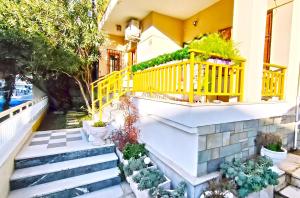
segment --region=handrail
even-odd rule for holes
[[[243,101],[244,85],[244,60],[240,58],[238,63],[226,64],[194,60],[198,53],[204,53],[198,50],[190,50],[191,55],[189,60],[177,62],[172,62],[163,66],[155,67],[135,72],[133,78],[133,91],[136,92],[150,93],[150,95],[154,93],[166,94],[187,95],[190,103],[194,103],[194,96],[219,96],[238,97],[239,101]]]
[[[92,113],[94,116],[97,111],[99,114],[99,118],[101,121],[102,117],[102,114],[103,108],[112,103],[113,100],[118,98],[123,95],[129,91],[129,85],[131,69],[130,67],[125,67],[125,68],[119,71],[115,71],[103,77],[92,83],[91,84],[91,88],[92,92],[91,96],[92,100]],[[124,81],[125,83],[127,79],[127,84],[128,85],[124,86]]]
[[[37,103],[42,100],[46,99],[47,97],[45,96],[40,99],[32,101],[28,101],[19,105],[8,109],[2,112],[0,112],[0,123],[2,119],[3,118],[7,117],[10,118],[26,109]]]
[[[285,75],[287,67],[285,66],[275,64],[265,63],[264,64],[263,74],[262,81],[262,96],[265,97],[279,97],[280,101],[284,99],[285,79]]]

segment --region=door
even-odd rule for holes
[[[109,72],[118,71],[121,69],[122,59],[122,52],[120,51],[108,49],[107,51],[108,55],[108,59],[106,60],[108,60],[107,65]]]
[[[273,10],[269,10],[267,14],[266,25],[265,42],[264,49],[264,62],[266,63],[270,63],[271,44],[272,34],[272,22],[273,14]]]

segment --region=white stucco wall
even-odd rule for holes
[[[288,64],[289,59],[290,37],[291,32],[292,16],[293,3],[291,2],[273,10],[272,32],[271,48],[271,52],[270,63],[278,64],[287,66]]]

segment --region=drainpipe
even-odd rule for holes
[[[299,127],[299,110],[300,98],[299,94],[300,82],[300,71],[299,69],[298,75],[298,84],[297,89],[296,104],[296,108],[295,123],[294,132],[295,130],[294,141],[294,150],[297,150],[298,129]],[[300,68],[300,62],[299,64],[299,68]]]

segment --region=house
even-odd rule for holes
[[[198,197],[208,180],[215,177],[220,163],[233,158],[241,158],[246,159],[256,154],[255,138],[258,132],[279,132],[283,137],[284,145],[288,148],[297,148],[299,144],[296,113],[299,107],[299,94],[300,32],[300,2],[285,0],[184,0],[149,1],[145,0],[111,0],[98,26],[107,34],[110,43],[102,49],[102,58],[99,76],[105,76],[92,85],[92,89],[98,89],[98,96],[93,96],[93,107],[95,111],[99,107],[101,118],[104,107],[123,94],[130,93],[135,95],[135,101],[140,113],[140,140],[146,144],[151,156],[162,170],[171,178],[174,186],[184,179],[189,184],[188,193],[189,197]],[[237,43],[240,54],[244,59],[238,67],[230,68],[225,65],[200,63],[194,59],[198,52],[191,50],[191,56],[188,62],[174,62],[131,73],[130,66],[182,48],[185,44],[201,34],[217,32]],[[213,76],[210,86],[208,84],[209,74]],[[204,85],[204,91],[199,88]]]

